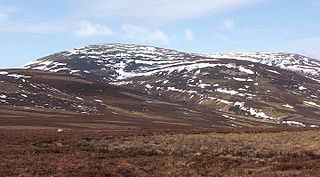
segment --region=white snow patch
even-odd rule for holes
[[[243,67],[244,66],[239,66],[239,70],[242,72],[249,74],[253,74],[255,73],[251,70]]]
[[[280,75],[280,73],[276,71],[272,70],[267,70],[267,71]]]
[[[236,118],[226,115],[222,115],[223,117],[233,120],[237,119]]]
[[[164,79],[163,84],[167,84],[169,81],[170,80],[165,80]]]
[[[22,78],[31,78],[31,76],[27,76],[18,74],[9,74],[6,76],[10,77],[19,78],[17,79]]]
[[[317,104],[313,102],[308,101],[304,101],[304,103],[310,106],[313,106],[320,107],[320,105]]]
[[[232,90],[230,90],[219,88],[215,90],[218,92],[227,94],[234,95],[238,94],[239,92]]]
[[[122,81],[118,82],[113,82],[110,84],[118,86],[122,85],[126,85],[131,84],[134,82],[132,81]]]
[[[183,93],[187,91],[181,89],[177,89],[174,87],[168,87],[167,90],[170,91],[180,92]]]
[[[145,87],[149,89],[152,89],[154,87],[149,84],[146,84]]]
[[[255,117],[258,118],[267,119],[271,119],[273,120],[274,118],[265,114],[266,113],[259,111],[261,112],[254,110],[256,109],[245,107],[244,104],[245,106],[245,102],[236,102],[235,101],[234,106],[239,106],[239,109],[244,111],[250,113],[250,115]]]
[[[28,96],[24,94],[21,94],[21,96],[27,98]]]
[[[246,82],[251,82],[254,80],[252,79],[239,78],[233,77],[234,80],[243,82],[248,81]]]
[[[94,99],[94,101],[99,103],[103,103],[103,101],[98,99]]]
[[[81,71],[79,70],[72,70],[68,73],[71,74],[73,74]]]
[[[80,97],[76,97],[76,99],[83,101],[84,101],[84,99]]]
[[[233,77],[234,80],[243,82],[246,81],[247,81],[247,79],[241,78],[237,78]]]
[[[5,95],[0,95],[0,98],[5,99],[8,97]]]
[[[201,88],[203,88],[208,87],[212,85],[210,84],[202,83],[197,85]]]
[[[313,98],[318,98],[318,96],[314,95],[309,95]]]
[[[31,83],[30,82],[30,86],[32,86],[34,88],[39,88],[37,86]]]
[[[197,94],[199,92],[192,90],[188,90],[187,92],[191,94]]]
[[[258,112],[252,108],[251,107],[249,111],[251,115],[256,117],[259,118],[266,118],[267,119],[271,117],[267,116],[264,112]]]
[[[286,104],[281,106],[288,108],[293,109],[294,107],[288,104]]]
[[[229,105],[233,103],[234,102],[232,102],[225,100],[221,99],[217,99],[216,101],[221,103],[228,104]]]
[[[301,86],[297,89],[302,90],[306,90],[307,88],[303,86]]]
[[[9,73],[5,71],[0,71],[0,75],[7,75]]]
[[[287,120],[289,121],[283,121],[282,123],[290,125],[293,125],[305,127],[306,125],[300,122],[295,121],[291,121]]]

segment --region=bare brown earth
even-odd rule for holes
[[[18,126],[12,125],[0,126],[0,176],[135,176],[268,176],[298,177],[311,176],[320,176],[320,131],[316,129],[294,128],[250,129],[236,129],[220,128],[203,130],[189,129],[151,129],[129,130],[123,128],[113,129],[104,128],[96,129],[90,124],[71,129],[65,128],[59,133],[56,126]]]

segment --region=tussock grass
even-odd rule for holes
[[[320,172],[320,131],[316,130],[300,131],[243,131],[223,133],[213,132],[191,132],[169,133],[165,132],[151,133],[146,133],[142,131],[130,132],[84,131],[66,131],[59,133],[48,130],[26,130],[22,131],[2,130],[0,134],[1,140],[0,145],[0,174],[7,176],[160,176],[221,176],[225,177],[238,176],[244,177],[259,176],[273,176],[286,177],[297,176],[301,177],[310,176],[318,176]]]

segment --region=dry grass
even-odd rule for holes
[[[0,174],[6,176],[160,176],[241,176],[245,177],[252,176],[269,176],[290,177],[318,176],[320,172],[320,131],[316,130],[301,131],[259,132],[244,132],[228,133],[206,132],[202,133],[194,132],[182,132],[178,133],[162,132],[147,132],[139,131],[135,132],[95,131],[65,131],[61,133],[50,130],[26,130],[22,131],[0,130],[0,140]]]

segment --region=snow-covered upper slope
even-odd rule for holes
[[[148,75],[154,72],[153,69],[158,70],[179,64],[182,62],[192,62],[195,58],[199,56],[166,49],[149,46],[136,45],[130,44],[106,44],[104,45],[90,45],[55,54],[32,62],[25,65],[24,67],[28,69],[34,69],[45,70],[54,72],[58,72],[62,71],[80,75],[84,73],[89,74],[92,68],[101,70],[109,76],[103,81],[112,81],[142,75]],[[76,58],[77,61],[71,60]]]
[[[76,67],[81,70],[69,68],[65,62],[59,62],[59,60],[68,59],[73,59],[76,57],[80,60],[94,60],[99,69],[103,69],[103,67],[112,68],[112,70],[109,69],[108,74],[112,76],[106,80],[108,81],[112,81],[129,77],[138,76],[146,72],[150,74],[165,68],[169,69],[173,66],[177,67],[182,65],[195,63],[200,61],[218,59],[232,59],[250,61],[293,71],[299,74],[310,77],[316,80],[320,81],[320,61],[297,54],[287,53],[258,52],[252,53],[229,53],[207,54],[197,54],[181,52],[177,51],[150,46],[127,44],[105,44],[101,45],[90,45],[55,54],[32,62],[25,65],[24,67],[28,68],[51,71],[55,72],[68,70],[72,74],[78,74],[82,72],[87,72],[86,68]]]
[[[290,53],[263,52],[259,52],[243,53],[237,52],[239,53],[222,53],[203,55],[207,57],[218,58],[222,58],[231,59],[244,60],[253,62],[257,62],[271,66],[275,66],[284,69],[294,71],[301,74],[308,76],[319,78],[320,76],[320,61],[297,54]]]
[[[166,49],[150,46],[146,46],[130,44],[105,44],[103,45],[90,45],[78,48],[73,49],[52,55],[53,56],[59,57],[62,59],[67,58],[71,58],[76,56],[80,59],[93,59],[100,63],[104,63],[111,60],[124,61],[128,63],[134,60],[136,64],[157,65],[177,63],[182,60],[190,60],[196,56],[185,53],[172,50]],[[43,67],[38,67],[33,69],[50,70],[50,68],[53,68],[54,61],[49,55],[49,59],[48,57],[41,58],[35,61],[33,61],[24,65],[25,68],[29,68],[35,65]],[[57,62],[55,63],[59,65],[63,65],[61,63]],[[109,64],[113,64],[112,62]]]

